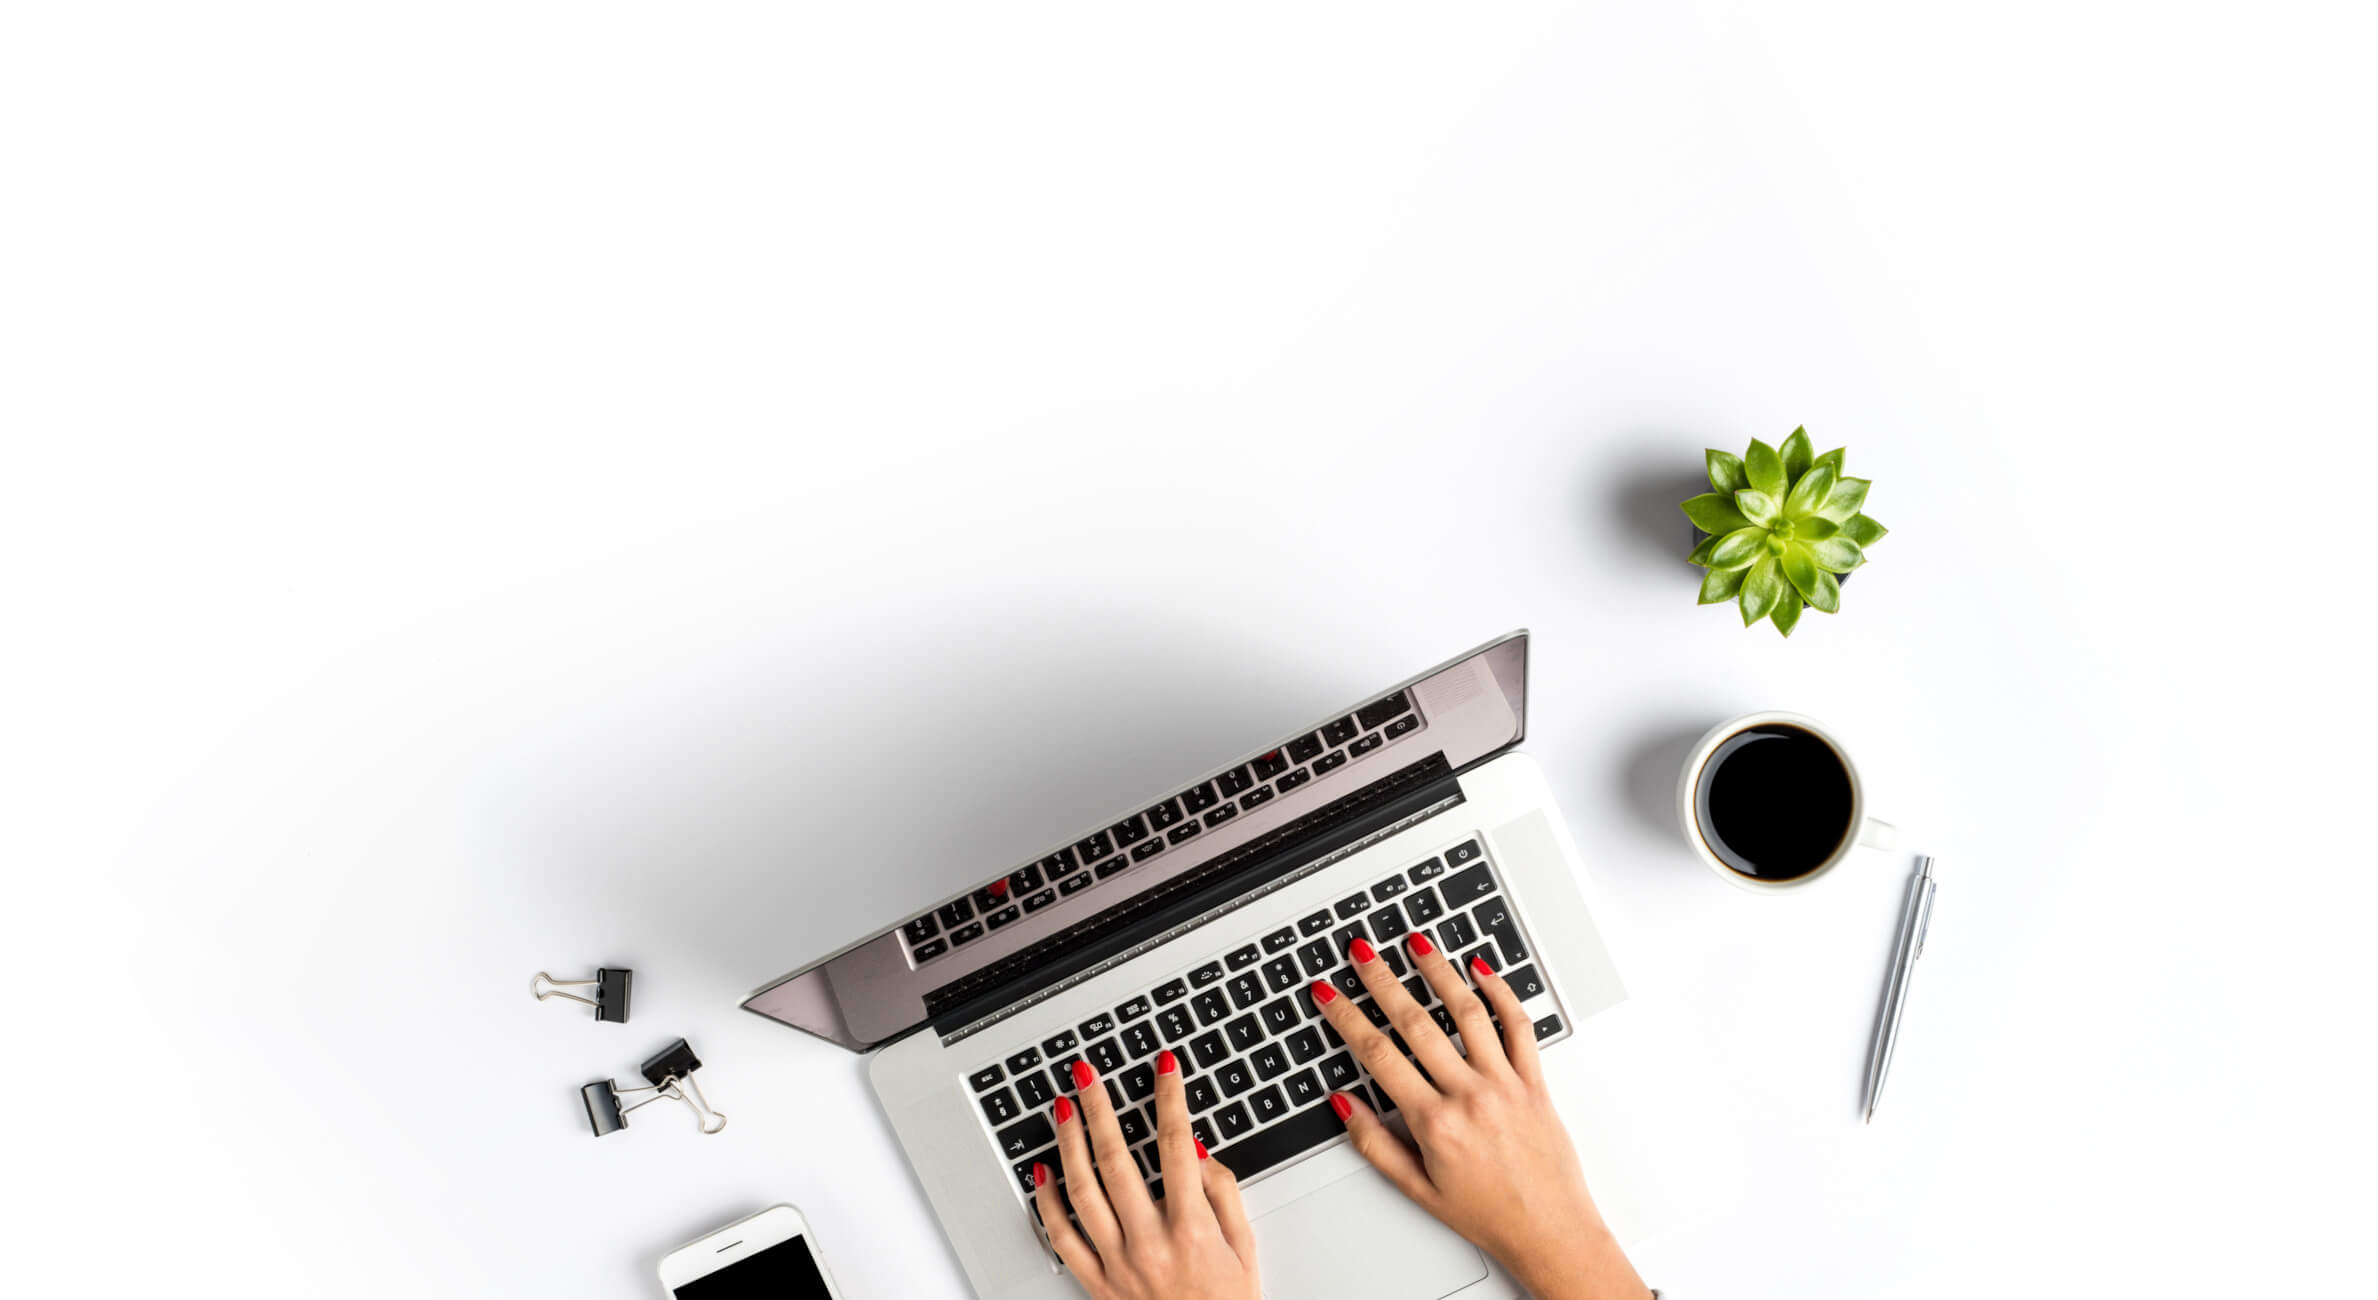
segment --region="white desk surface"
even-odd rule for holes
[[[1539,635],[1533,724],[1636,997],[1564,1064],[1566,1105],[1671,1186],[1679,1213],[1634,1251],[1646,1276],[1686,1297],[2320,1293],[2366,1271],[2370,1192],[2368,497],[2372,273],[2365,27],[2276,5],[2218,20],[2158,6],[1809,4],[1786,16],[1720,1],[1559,6],[851,14],[520,5],[58,7],[12,13],[0,42],[5,294],[7,934],[16,1100],[4,1127],[14,1294],[649,1297],[666,1246],[777,1199],[805,1206],[854,1296],[959,1296],[965,1286],[849,1057],[735,1011],[750,987],[1264,737],[1515,624]],[[1857,1123],[1859,1081],[1906,856],[1871,856],[1804,898],[1737,894],[1686,857],[1667,815],[1682,740],[1724,715],[1774,706],[1828,718],[1858,746],[1882,809],[1941,864],[1940,908],[1879,1122]],[[1806,424],[1875,482],[1870,510],[1894,529],[1845,602],[1786,642],[1694,603],[1677,514],[1701,455]],[[660,1108],[597,1143],[574,1092],[682,1034],[732,1127],[712,1140]],[[633,966],[630,1026],[529,1000],[528,978]]]

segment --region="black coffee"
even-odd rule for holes
[[[1784,724],[1765,724],[1747,729],[1725,739],[1703,764],[1695,792],[1695,814],[1704,838],[1721,861],[1740,874],[1768,881],[1790,880],[1810,873],[1832,858],[1852,831],[1853,794],[1848,770],[1831,745],[1806,729]]]

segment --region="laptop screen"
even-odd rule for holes
[[[1028,862],[1010,865],[960,894],[921,906],[906,919],[762,988],[743,1003],[752,1011],[859,1051],[935,1022],[945,1033],[1117,959],[1182,921],[1254,892],[1449,791],[1458,772],[1509,748],[1524,737],[1527,635],[1519,631],[1489,643],[1083,831]]]

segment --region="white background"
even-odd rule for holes
[[[1643,1273],[1680,1296],[2324,1293],[2368,1272],[2370,795],[2371,28],[2359,5],[1643,3],[1216,7],[15,4],[0,17],[0,715],[10,1062],[4,1264],[17,1294],[648,1297],[668,1245],[775,1200],[800,1203],[856,1296],[957,1296],[965,1284],[847,1056],[733,1009],[750,987],[1228,756],[1511,625],[1538,633],[1532,749],[1557,785],[1634,998],[1566,1052],[1560,1081],[1614,1206],[1669,1184],[1672,1213],[1630,1233]],[[1780,901],[1730,891],[1685,854],[1666,802],[1683,741],[1724,715],[1771,706],[1817,714],[1853,740],[1881,805],[1945,877],[1902,1051],[1876,1125],[1857,1123],[1857,1083],[1907,856],[1866,855],[1826,887]],[[1893,529],[1844,601],[1786,641],[1694,602],[1680,521],[1702,454],[1806,425],[1875,483],[1869,509]],[[732,1127],[711,1139],[663,1107],[596,1143],[574,1094],[682,1033]],[[636,1017],[624,1028],[527,997],[529,975],[634,966]]]

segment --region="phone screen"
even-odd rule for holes
[[[720,1271],[680,1285],[673,1291],[678,1300],[830,1300],[831,1294],[804,1237],[795,1237],[756,1253]]]

